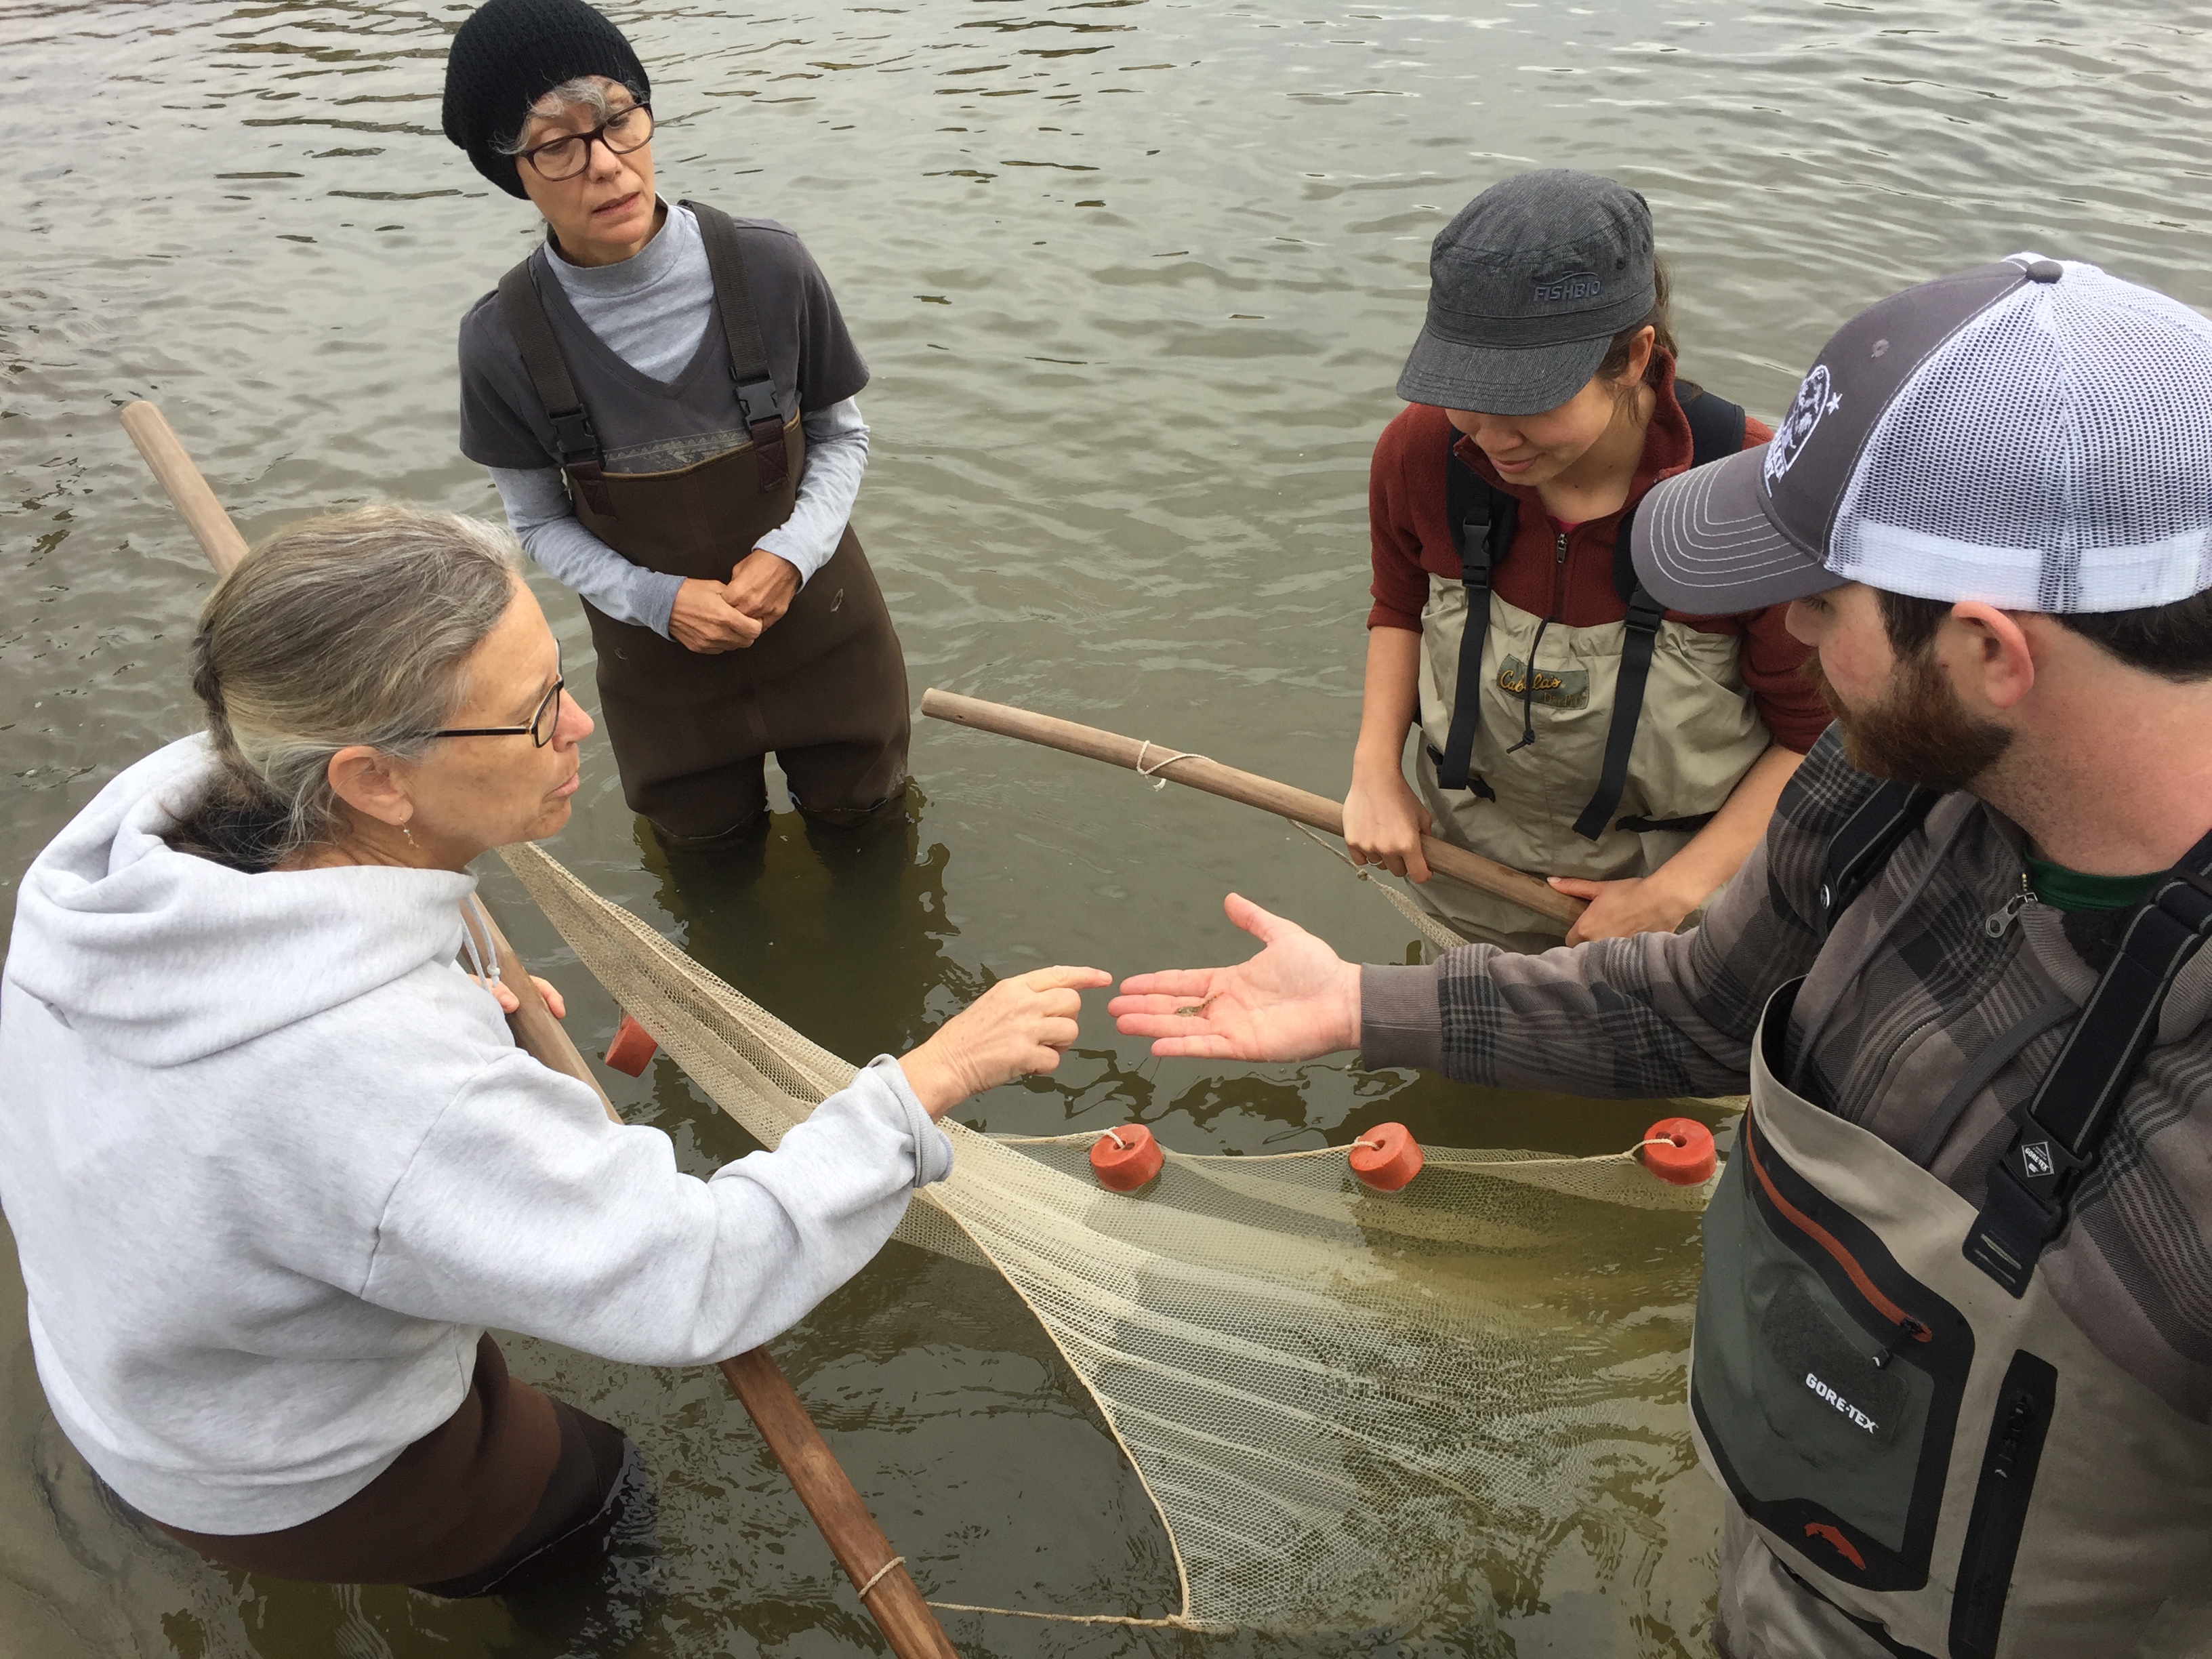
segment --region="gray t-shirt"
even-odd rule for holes
[[[720,328],[707,328],[690,359],[669,382],[653,379],[630,365],[586,325],[548,263],[554,256],[542,245],[537,252],[538,289],[580,397],[589,410],[610,471],[644,472],[685,465],[735,446],[744,438]],[[799,410],[820,410],[854,397],[867,384],[867,368],[848,335],[829,283],[795,234],[771,220],[735,220],[780,409],[787,418]],[[459,326],[460,448],[471,459],[494,469],[533,469],[558,464],[554,436],[494,292],[473,305]]]

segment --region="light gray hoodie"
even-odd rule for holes
[[[61,1427],[100,1475],[137,1509],[182,1528],[221,1534],[279,1530],[335,1508],[460,1405],[483,1328],[511,1328],[622,1361],[683,1365],[726,1358],[778,1334],[868,1261],[901,1218],[914,1188],[948,1174],[952,1153],[890,1058],[880,1058],[782,1141],[698,1179],[679,1173],[665,1133],[611,1123],[591,1091],[519,1051],[493,999],[455,965],[471,876],[372,866],[248,875],[169,848],[160,837],[210,769],[204,738],[161,749],[115,778],[34,861],[22,882],[0,997],[0,1200],[21,1253],[38,1375]]]

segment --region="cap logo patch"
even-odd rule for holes
[[[1826,365],[1816,365],[1804,379],[1790,408],[1769,445],[1764,465],[1764,477],[1770,489],[1790,471],[1824,416],[1839,408],[1841,397],[1832,392],[1831,377]]]
[[[1534,287],[1533,300],[1536,302],[1552,303],[1595,299],[1601,294],[1602,286],[1600,277],[1593,272],[1584,271],[1557,278],[1549,282],[1539,281]]]

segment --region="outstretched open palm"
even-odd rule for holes
[[[1265,948],[1242,964],[1214,969],[1160,971],[1128,977],[1108,1007],[1123,1034],[1154,1037],[1154,1054],[1264,1060],[1304,1060],[1357,1046],[1359,1036],[1359,969],[1340,960],[1328,945],[1294,924],[1231,893],[1224,903],[1230,921],[1260,939]]]

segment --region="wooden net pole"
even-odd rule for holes
[[[1036,712],[933,689],[925,691],[920,708],[925,715],[1039,744],[1163,778],[1261,809],[1337,836],[1344,834],[1342,803],[1152,741],[1133,738]],[[1570,927],[1587,907],[1583,902],[1557,891],[1544,880],[1425,835],[1421,848],[1432,871]]]

